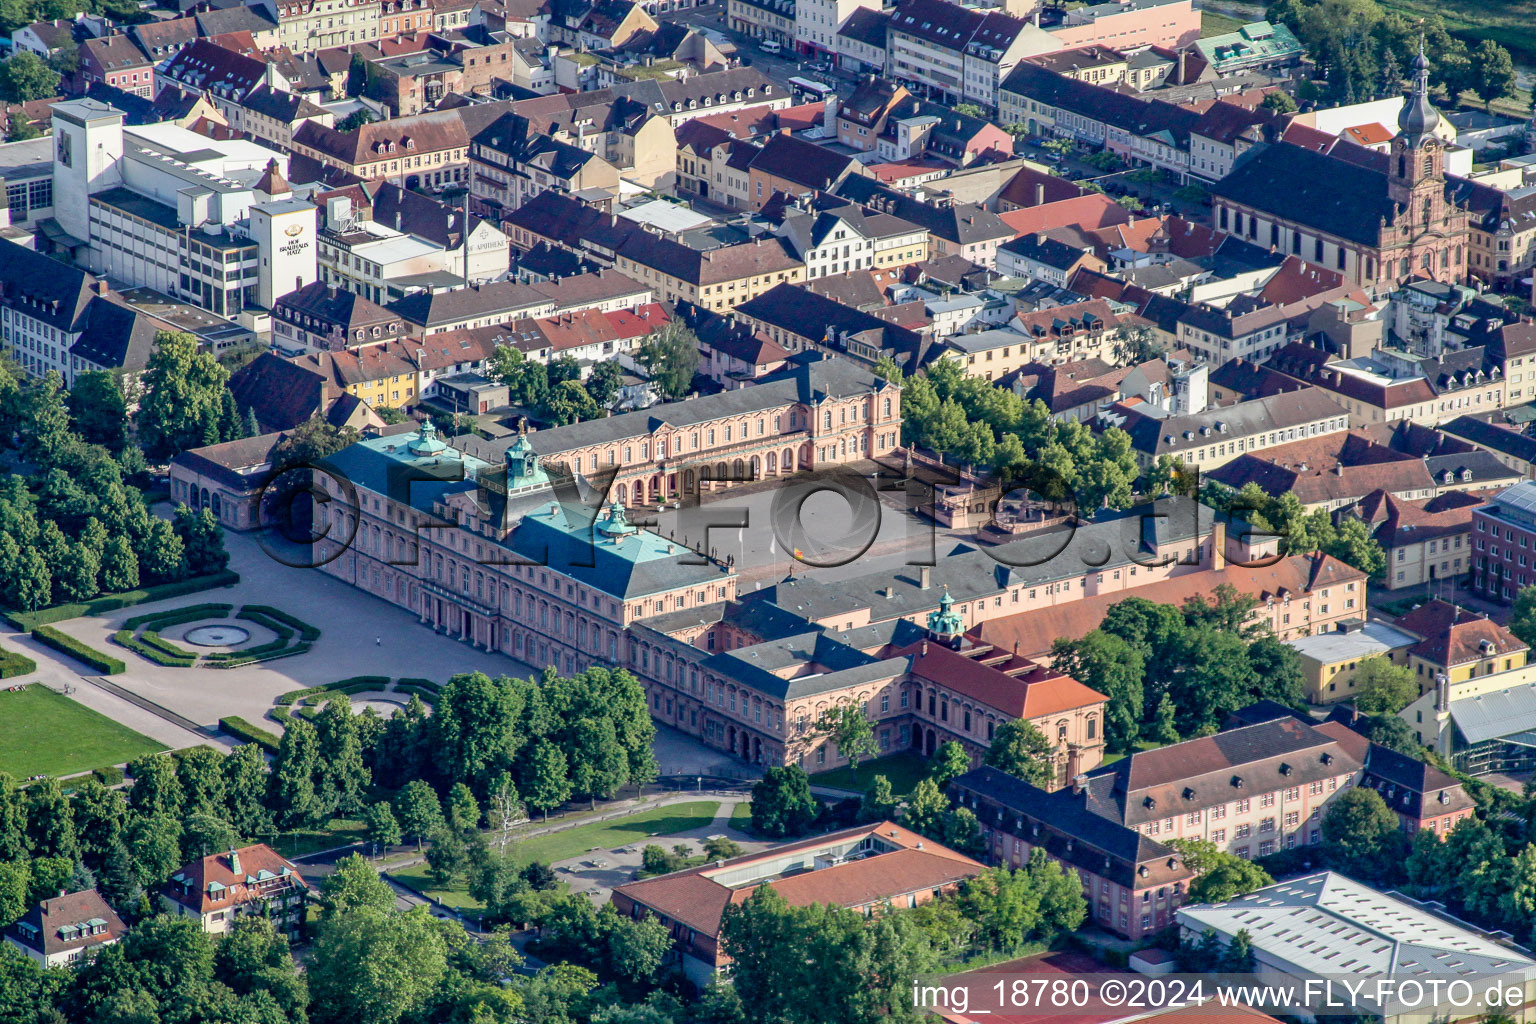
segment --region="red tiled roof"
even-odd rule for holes
[[[282,857],[265,844],[256,844],[232,851],[239,864],[239,873],[233,870],[231,853],[227,852],[205,857],[183,867],[161,890],[166,897],[200,913],[231,907],[264,897],[262,889],[282,879],[301,888],[308,886],[293,863]]]
[[[920,642],[891,652],[892,656],[912,658],[909,671],[914,676],[936,683],[1015,718],[1036,719],[1069,710],[1102,705],[1108,698],[1071,677],[1031,663],[1025,659],[1007,656],[1007,670],[988,664],[988,655],[972,658],[938,643]]]

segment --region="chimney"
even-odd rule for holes
[[[108,281],[104,278],[98,278],[95,284],[96,293],[100,296],[107,296],[110,291]]]
[[[920,589],[925,590],[930,589],[931,585],[931,566],[920,566]]]
[[[926,657],[928,650],[928,642],[926,639],[922,641],[921,648],[921,656]]]
[[[1072,790],[1074,794],[1081,794],[1086,786],[1087,778],[1086,774],[1075,774],[1072,779]]]
[[[1035,206],[1044,205],[1045,201],[1045,188],[1043,183],[1037,183],[1035,187]]]
[[[1211,558],[1211,569],[1218,570],[1225,568],[1225,551],[1226,537],[1225,522],[1216,522],[1213,526],[1211,536],[1212,543]]]
[[[1037,232],[1035,235],[1035,241],[1037,245],[1043,245],[1046,240],[1047,235],[1043,232]]]
[[[239,855],[237,851],[231,848],[228,853],[228,858],[231,871],[238,876],[241,872]]]

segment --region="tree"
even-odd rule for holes
[[[61,76],[33,53],[23,50],[0,62],[0,100],[11,103],[24,103],[60,95]]]
[[[356,97],[361,95],[367,83],[368,62],[360,53],[353,53],[348,66],[346,85],[346,94],[350,97]],[[347,127],[340,130],[353,130]]]
[[[359,107],[337,123],[336,130],[342,132],[353,132],[365,125],[375,122],[377,119],[371,110],[365,107]],[[354,53],[354,58],[358,57]]]
[[[945,830],[945,819],[951,809],[951,803],[931,778],[919,781],[908,798],[906,807],[901,815],[901,823],[914,831],[935,839],[941,839]]]
[[[1536,647],[1536,586],[1528,586],[1519,590],[1513,605],[1508,627],[1523,643]]]
[[[1296,101],[1288,94],[1279,90],[1274,90],[1265,95],[1260,105],[1277,114],[1285,114],[1297,112],[1298,108]]]
[[[352,712],[350,701],[345,695],[331,697],[314,720],[319,747],[321,799],[331,813],[349,817],[355,815],[363,806],[364,794],[371,782],[371,773],[364,763],[356,716]]]
[[[617,363],[612,361],[605,361],[595,364],[585,382],[586,391],[599,407],[606,408],[614,401],[622,384],[623,374]]]
[[[1485,103],[1485,109],[1489,108],[1494,100],[1514,94],[1517,78],[1511,55],[1504,47],[1490,39],[1484,39],[1471,51],[1470,60],[1474,76],[1473,90]]]
[[[163,753],[145,755],[127,763],[127,774],[135,781],[129,796],[130,807],[144,814],[182,814],[186,803],[175,760]]]
[[[12,606],[27,610],[35,610],[48,604],[52,594],[52,575],[41,554],[36,549],[28,548],[20,554],[11,573],[7,590],[7,599]]]
[[[873,726],[860,702],[843,701],[825,711],[816,725],[816,734],[823,736],[836,745],[838,753],[847,760],[851,772],[856,774],[859,761],[878,752],[878,743],[874,733]]]
[[[377,870],[360,854],[350,854],[337,861],[334,872],[325,878],[320,888],[320,899],[323,919],[327,920],[366,909],[387,913],[394,907],[395,895],[389,884],[379,877]]]
[[[474,831],[478,826],[480,818],[480,808],[468,786],[461,782],[454,784],[449,793],[446,803],[446,817],[449,828],[462,834]]]
[[[162,331],[155,336],[155,348],[149,359],[142,379],[144,395],[139,408],[139,436],[146,453],[157,459],[167,459],[178,452],[203,445],[210,428],[217,432],[228,372],[209,352],[200,352],[196,337],[186,332]]]
[[[1144,711],[1145,656],[1140,645],[1107,629],[1112,623],[1107,617],[1102,627],[1092,631],[1076,642],[1058,638],[1052,649],[1052,665],[1107,697],[1104,726],[1106,743],[1113,751],[1129,750],[1140,734],[1140,725]],[[1116,607],[1124,608],[1128,601]]]
[[[752,828],[757,834],[770,838],[781,838],[800,835],[807,831],[820,812],[820,804],[811,793],[808,776],[797,765],[770,767],[753,787],[750,805]]]
[[[11,129],[6,141],[14,142],[31,140],[42,136],[42,132],[35,123],[23,117],[13,117],[11,123]]]
[[[600,409],[579,380],[565,380],[551,385],[543,406],[544,413],[554,425],[566,425],[597,417]]]
[[[1417,758],[1422,758],[1424,749],[1412,727],[1400,717],[1394,714],[1388,715],[1374,716],[1368,719],[1364,733],[1371,742]]]
[[[1022,779],[1040,788],[1048,787],[1055,777],[1051,742],[1031,723],[1023,719],[1010,719],[999,724],[984,759],[984,763]]]
[[[29,854],[34,858],[53,856],[63,858],[71,865],[79,858],[79,847],[71,804],[64,796],[58,779],[49,777],[33,783],[27,790],[27,835],[30,846]]]
[[[309,998],[307,985],[296,969],[290,953],[287,937],[277,932],[271,919],[244,914],[234,920],[224,938],[215,947],[214,968],[217,978],[237,995],[267,997],[281,1010],[284,1020],[305,1022]]]
[[[950,740],[939,745],[929,766],[930,777],[938,787],[943,788],[952,780],[970,770],[971,760],[963,745],[957,741]]]
[[[102,591],[109,593],[120,593],[138,588],[140,580],[138,559],[128,538],[119,534],[108,539],[101,555],[100,572],[100,583]]]
[[[419,851],[424,838],[442,829],[444,824],[441,806],[437,795],[426,781],[416,779],[407,784],[395,798],[394,812],[405,835],[415,837]]]
[[[178,505],[175,511],[173,527],[182,544],[189,572],[194,575],[203,575],[221,571],[227,567],[229,557],[224,545],[222,527],[209,508],[195,511],[184,505]]]
[[[505,856],[507,847],[511,844],[513,830],[516,825],[526,820],[525,809],[509,773],[503,773],[492,786],[486,802],[485,812],[488,825],[495,838],[499,855]]]
[[[575,794],[587,797],[593,809],[597,798],[608,799],[616,789],[628,780],[628,759],[624,748],[619,741],[614,723],[610,718],[581,718],[571,728],[571,743],[567,753],[571,764],[570,781]]]
[[[870,787],[865,793],[861,802],[860,817],[867,821],[878,821],[894,818],[899,801],[894,794],[888,778],[883,775],[876,775],[871,781]]]
[[[260,747],[253,743],[247,743],[236,747],[222,762],[221,771],[223,775],[226,818],[241,836],[253,837],[263,834],[270,828],[271,818],[263,803],[267,782],[267,770],[264,755]]]
[[[1385,881],[1397,872],[1394,859],[1400,864],[1405,845],[1396,815],[1388,808],[1380,795],[1374,789],[1357,787],[1339,794],[1323,817],[1321,831],[1327,845],[1330,860],[1346,873],[1369,882]]]
[[[1359,710],[1370,715],[1395,715],[1419,696],[1419,685],[1411,671],[1405,666],[1395,665],[1384,656],[1372,656],[1360,661],[1353,677],[1356,692],[1355,703]]]
[[[1188,899],[1192,902],[1222,902],[1272,884],[1274,879],[1259,866],[1250,861],[1224,851],[1211,842],[1197,839],[1174,839],[1167,843],[1183,855],[1186,865],[1197,877],[1191,882]]]
[[[272,809],[278,826],[290,830],[314,828],[327,818],[327,809],[316,788],[316,779],[321,771],[319,743],[315,728],[310,722],[299,716],[293,716],[286,725],[270,774],[267,806]]]
[[[398,845],[402,842],[401,828],[390,804],[382,800],[369,805],[364,817],[369,839],[377,848],[384,849]]]
[[[568,774],[567,760],[562,750],[555,744],[546,739],[541,739],[534,744],[528,760],[528,770],[522,795],[528,806],[542,813],[546,822],[550,810],[563,804],[571,797],[572,789]]]
[[[160,582],[185,578],[188,568],[182,541],[177,535],[171,523],[162,519],[156,518],[148,522],[143,539],[137,550],[138,564],[142,575],[151,581]]]
[[[699,364],[699,341],[694,332],[679,320],[673,319],[649,335],[642,343],[636,357],[637,362],[646,370],[655,385],[665,398],[672,400],[682,399],[691,389],[693,377]]]
[[[423,906],[404,913],[388,913],[369,908],[336,917],[322,927],[307,974],[312,997],[312,1017],[316,1024],[345,1024],[363,1020],[384,1024],[394,1024],[425,1009],[430,997],[447,972],[447,948],[441,932]]]
[[[121,452],[128,442],[128,415],[125,401],[115,376],[107,371],[88,371],[78,375],[69,393],[68,405],[72,428],[87,443],[101,445],[114,454]]]
[[[69,415],[62,387],[62,380],[56,371],[50,370],[23,393],[27,428],[22,439],[22,449],[25,455],[46,470],[65,464],[78,446],[78,440],[70,430]]]

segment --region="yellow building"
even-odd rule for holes
[[[1341,624],[1346,628],[1293,639],[1289,644],[1298,654],[1305,680],[1305,699],[1312,704],[1328,704],[1351,699],[1356,695],[1355,678],[1361,663],[1370,658],[1383,657],[1397,664],[1406,664],[1408,650],[1419,643],[1420,637],[1381,622],[1364,622],[1353,620]]]

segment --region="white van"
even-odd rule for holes
[[[781,43],[776,40],[769,39],[765,39],[759,42],[759,49],[765,54],[776,55],[780,53],[782,49]]]

